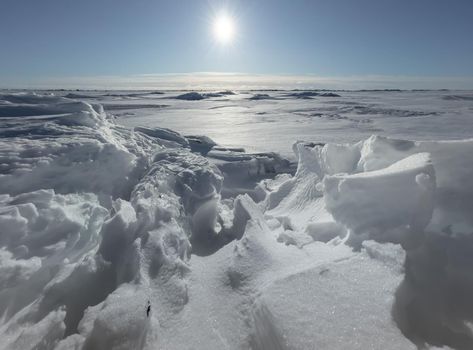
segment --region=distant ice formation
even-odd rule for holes
[[[286,94],[287,97],[297,98],[304,99],[309,99],[313,97],[319,97],[317,96],[324,97],[341,97],[340,95],[332,92],[326,92],[306,91],[303,91],[299,92],[295,92]]]
[[[210,98],[220,97],[234,94],[230,91],[221,91],[223,92],[210,93],[190,92],[179,95],[175,97],[176,99],[183,100],[190,100],[188,101],[200,100]]]

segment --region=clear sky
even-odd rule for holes
[[[38,78],[117,76],[202,72],[238,72],[248,74],[279,75],[313,75],[329,77],[352,76],[418,76],[473,77],[473,0],[242,0],[238,1],[182,0],[0,0],[0,79],[11,84]],[[216,17],[223,12],[234,19],[235,36],[231,42],[224,44],[216,42],[213,27]]]

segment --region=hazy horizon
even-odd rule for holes
[[[196,73],[142,74],[123,76],[96,76],[33,78],[14,81],[6,79],[0,81],[0,89],[37,89],[46,90],[51,89],[114,90],[214,90],[218,89],[249,90],[279,89],[284,90],[298,89],[355,90],[374,90],[393,89],[410,90],[415,89],[438,90],[442,89],[459,90],[473,90],[473,77],[442,77],[420,76],[381,76],[377,75],[361,76],[343,76],[333,77],[308,75],[269,75],[234,73],[199,72]]]

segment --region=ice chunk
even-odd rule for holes
[[[260,94],[255,94],[252,96],[247,99],[249,100],[266,100],[273,99],[275,98],[267,94],[259,93]]]
[[[471,214],[471,207],[469,203],[473,203],[473,187],[470,180],[473,169],[473,163],[468,160],[473,152],[473,140],[443,141],[408,141],[391,139],[377,136],[373,136],[364,141],[358,166],[358,170],[377,170],[389,165],[409,155],[420,152],[427,152],[431,155],[432,163],[435,169],[437,186],[435,202],[436,208],[430,226],[433,230],[442,230],[450,227],[451,231],[459,233],[468,233],[473,231],[473,222]]]
[[[340,224],[334,221],[315,221],[317,222],[312,222],[307,225],[306,230],[306,234],[312,237],[314,241],[328,242],[333,239],[337,237],[342,238],[347,234],[346,229]]]
[[[304,91],[300,92],[296,92],[287,94],[286,96],[291,97],[306,99],[318,96],[321,95],[317,92],[313,91]]]
[[[473,151],[473,140],[443,141],[411,141],[391,139],[378,136],[373,136],[364,142],[361,151],[361,157],[358,163],[358,169],[364,171],[378,170],[390,165],[399,160],[416,153],[428,152],[431,157],[432,163],[436,170],[437,184],[438,188],[444,191],[451,191],[457,194],[465,192],[473,196],[473,186],[469,186],[467,180],[473,171],[473,165],[469,162],[465,161]]]
[[[100,193],[117,197],[127,197],[148,163],[151,149],[159,147],[156,143],[137,134],[131,137],[131,131],[114,125],[106,116],[102,108],[81,102],[73,102],[63,98],[60,104],[54,104],[48,107],[59,110],[62,114],[51,119],[33,119],[25,122],[20,118],[14,118],[0,132],[0,172],[0,193],[17,194],[47,188],[51,188],[61,193],[81,191]],[[46,102],[51,100],[46,98]]]
[[[408,233],[412,235],[421,234],[431,218],[434,205],[435,185],[435,173],[429,155],[425,153],[419,153],[406,158],[386,168],[379,170],[349,175],[343,174],[324,177],[324,198],[326,207],[336,220],[346,226],[356,235],[363,235],[386,241],[405,242],[410,238],[403,236]]]
[[[190,92],[188,93],[182,94],[175,97],[176,99],[193,101],[196,100],[201,100],[205,98],[206,97],[202,94],[197,92]]]
[[[63,323],[66,313],[63,307],[57,310],[52,311],[36,323],[33,327],[30,325],[25,325],[5,330],[4,327],[0,327],[0,331],[8,336],[4,336],[2,342],[1,347],[4,349],[18,350],[31,349],[41,349],[39,350],[53,349],[59,342],[62,338],[65,330],[64,321]]]
[[[188,147],[189,145],[187,139],[178,133],[172,130],[164,128],[157,128],[139,127],[135,127],[134,130],[155,138],[162,140],[174,142],[181,146]],[[170,144],[165,144],[168,146]]]
[[[205,93],[193,92],[189,92],[177,96],[174,98],[181,100],[193,101],[200,100],[208,98],[216,97],[220,97],[228,94],[218,93]]]
[[[29,259],[14,259],[13,254],[3,248],[0,252],[0,288],[4,290],[15,287],[22,283],[26,282],[31,276],[41,268],[42,263],[40,257],[33,257]]]
[[[114,208],[115,214],[103,224],[101,232],[102,240],[100,244],[99,252],[106,261],[115,262],[122,258],[125,249],[134,241],[136,237],[137,219],[135,210],[129,202],[119,199],[114,204]]]
[[[142,349],[145,341],[150,322],[150,318],[147,314],[147,298],[142,289],[138,286],[124,284],[107,297],[104,302],[87,310],[83,321],[79,327],[83,336],[85,336],[84,349]]]
[[[324,97],[341,97],[340,95],[332,92],[326,92],[324,93],[320,93],[319,96]]]
[[[297,171],[293,178],[281,183],[274,189],[269,189],[265,204],[267,209],[266,214],[276,218],[281,222],[285,229],[302,232],[306,231],[307,226],[313,221],[330,222],[334,222],[331,216],[325,209],[321,189],[318,185],[323,177],[323,170],[321,169],[320,154],[315,150],[302,143],[298,143],[293,146],[299,159]],[[337,236],[339,230],[333,233],[333,237]],[[293,234],[292,237],[299,236],[299,234]],[[282,236],[288,236],[287,232]]]
[[[195,152],[201,153],[203,155],[207,155],[210,150],[215,146],[217,145],[213,140],[206,136],[194,135],[188,135],[184,137],[187,139],[187,140],[192,151]]]

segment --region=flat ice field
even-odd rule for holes
[[[0,349],[248,349],[261,350],[320,349],[473,349],[473,91],[357,92],[296,91],[204,92],[115,92],[94,91],[16,92],[0,91]]]
[[[320,142],[350,142],[365,139],[374,134],[402,139],[435,140],[468,138],[473,136],[473,92],[458,91],[348,92],[278,91],[254,91],[229,94],[222,90],[221,94],[169,92],[162,95],[129,93],[123,92],[121,96],[98,96],[87,101],[103,103],[106,110],[120,117],[119,123],[129,126],[148,126],[167,127],[186,135],[204,134],[223,146],[242,147],[249,151],[277,152],[286,156],[293,156],[292,145],[297,140]]]

